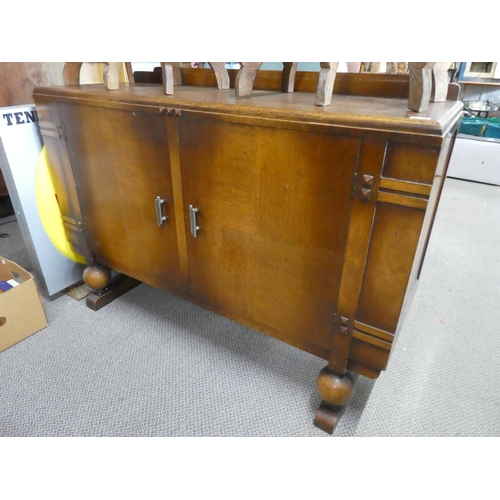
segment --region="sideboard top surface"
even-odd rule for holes
[[[250,97],[236,97],[233,89],[224,91],[209,87],[177,86],[173,95],[164,95],[161,85],[149,84],[120,84],[120,89],[111,91],[106,90],[101,83],[77,86],[43,87],[34,89],[34,96],[43,96],[66,102],[116,108],[135,106],[153,108],[173,108],[189,111],[242,116],[252,118],[279,120],[376,130],[428,136],[443,136],[460,116],[463,106],[462,102],[452,101],[431,103],[426,113],[413,112],[407,108],[407,99],[338,95],[334,95],[330,106],[322,107],[314,106],[315,94],[308,92],[285,93],[273,91],[255,90]]]

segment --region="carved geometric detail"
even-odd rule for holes
[[[368,188],[361,188],[360,191],[360,198],[365,201],[370,201],[372,197],[372,190]]]
[[[161,112],[162,115],[177,116],[182,116],[182,110],[174,108],[162,108],[160,112]]]
[[[59,139],[64,139],[66,138],[66,134],[65,129],[63,124],[57,124],[56,127],[57,131],[57,135]]]
[[[347,335],[349,331],[349,318],[341,316],[339,322],[339,330],[342,335]]]
[[[374,176],[373,175],[363,174],[362,179],[362,185],[365,186],[369,186],[369,187],[373,186],[374,178]]]

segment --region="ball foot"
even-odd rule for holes
[[[111,279],[111,273],[110,269],[102,265],[95,266],[89,266],[84,270],[83,275],[83,280],[87,286],[94,290],[101,290],[105,288],[110,283]]]
[[[320,371],[317,381],[317,389],[319,394],[323,400],[314,418],[314,425],[327,433],[332,434],[341,416],[345,406],[353,396],[355,391],[355,385],[357,374],[348,371],[342,376],[337,375],[326,367]]]

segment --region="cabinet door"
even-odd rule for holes
[[[178,256],[168,148],[164,117],[146,112],[131,111],[79,105],[60,104],[61,116],[65,129],[68,149],[90,247],[98,262],[157,287],[179,286]],[[164,221],[157,221],[157,197],[162,200],[160,216],[166,217]]]
[[[220,122],[182,116],[178,121],[179,146],[188,250],[188,280],[190,292],[219,311],[235,318],[246,317],[251,326],[315,354],[327,352],[331,337],[331,325],[338,295],[351,207],[351,186],[358,159],[360,139],[270,127]],[[189,205],[196,209],[196,224],[199,228],[195,238],[190,230]]]

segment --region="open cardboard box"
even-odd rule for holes
[[[18,284],[0,294],[0,352],[1,352],[31,335],[48,326],[47,320],[35,281],[32,275],[21,267],[13,262],[0,257],[0,282],[13,280]]]

